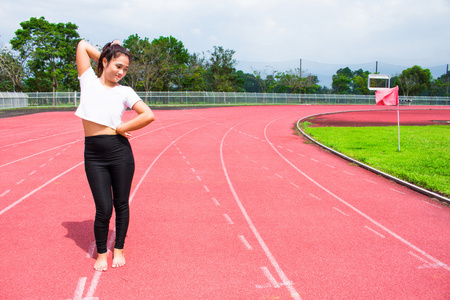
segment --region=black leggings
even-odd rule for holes
[[[90,136],[85,138],[85,150],[84,154],[86,175],[91,189],[95,204],[96,210],[94,225],[94,232],[98,253],[106,253],[110,219],[112,214],[112,207],[114,206],[116,217],[116,239],[114,248],[123,249],[129,222],[129,196],[135,167],[133,154],[128,139],[120,135],[98,135],[96,136]]]

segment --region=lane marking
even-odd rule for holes
[[[220,204],[216,198],[212,198],[213,201],[216,206],[220,206]]]
[[[367,179],[364,180],[366,181],[373,184],[379,184],[375,182]]]
[[[240,235],[238,236],[241,241],[248,250],[253,250],[253,249],[249,243],[248,242],[243,235]]]
[[[210,191],[206,185],[204,185],[203,188],[204,188],[206,192],[210,192]]]
[[[409,251],[409,254],[415,257],[424,263],[424,265],[418,267],[419,269],[428,268],[434,268],[436,269],[442,267],[442,265],[440,264],[434,264],[424,259],[411,251]]]
[[[385,236],[373,229],[367,226],[364,226],[364,227],[374,233],[383,238],[385,238]]]
[[[228,214],[223,214],[223,215],[225,218],[227,222],[228,223],[232,225],[233,223],[234,225],[234,223],[231,218],[230,218]]]
[[[290,184],[297,188],[301,188],[299,186],[292,182],[290,182]]]
[[[15,184],[18,185],[19,185],[25,181],[25,179],[23,179],[19,181]]]
[[[301,298],[299,294],[295,289],[292,282],[288,278],[269,249],[267,245],[262,238],[248,214],[239,197],[232,183],[227,170],[224,159],[223,147],[225,138],[231,132],[233,128],[230,128],[224,135],[221,142],[220,149],[220,155],[222,166],[222,168],[231,192],[238,206],[248,225],[271,264],[274,268],[281,279],[283,283],[287,288],[290,294],[293,299],[300,300]],[[247,121],[245,121],[234,126],[237,126]]]
[[[290,150],[292,149],[288,149],[286,150],[292,153],[295,151]]]
[[[274,288],[280,288],[280,286],[276,280],[272,275],[268,269],[267,267],[263,266],[261,269],[266,277]]]
[[[203,181],[202,180],[200,176],[196,176],[196,177],[199,181]]]
[[[343,172],[352,176],[354,176],[354,174],[346,171],[343,171]]]
[[[342,214],[346,216],[350,216],[349,215],[335,207],[332,208],[334,209]]]
[[[30,142],[39,140],[43,139],[57,136],[62,135],[79,131],[83,131],[79,129],[78,130],[68,131],[69,132],[60,133],[52,135],[45,136],[40,138],[36,138],[20,142],[19,142],[12,144],[1,146],[0,145],[0,149],[3,148],[5,148],[11,146],[15,146]]]
[[[269,170],[267,167],[263,166],[263,167],[265,170]]]
[[[327,164],[325,165],[327,166],[334,169],[335,167],[331,165]]]
[[[35,170],[31,172],[30,171],[29,176],[30,176],[36,173],[38,171],[36,170]]]
[[[1,215],[7,211],[20,203],[35,193],[54,181],[59,178],[71,171],[77,167],[84,163],[85,162],[81,162],[76,165],[72,167],[60,174],[51,179],[42,185],[38,187],[18,200],[13,203],[7,207],[0,211],[0,215]]]
[[[323,200],[318,197],[310,193],[309,194],[310,196],[318,200]]]
[[[10,192],[10,190],[7,190],[1,194],[0,197],[3,197],[4,196]]]
[[[2,165],[0,165],[0,168],[17,162],[33,157],[41,154],[46,152],[54,150],[67,145],[73,144],[77,142],[81,141],[84,139],[79,139],[79,140],[58,146],[55,147],[50,149],[44,150],[40,152],[24,157],[10,162],[6,163]],[[46,164],[42,165],[45,166],[45,165]]]
[[[81,277],[78,282],[76,289],[74,293],[73,299],[76,300],[81,300],[82,298],[83,293],[85,286],[85,282],[86,284],[87,277]]]
[[[450,271],[450,267],[429,254],[397,234],[372,218],[336,195],[313,179],[284,157],[268,139],[267,136],[267,128],[268,126],[276,120],[274,120],[265,126],[266,128],[264,130],[264,135],[275,152],[282,158],[290,165],[302,175],[317,186],[326,192],[334,198],[342,203],[378,227],[403,243],[409,247],[420,253],[432,261],[437,264],[441,264],[447,271]]]
[[[191,168],[191,170],[193,173],[197,173],[196,172],[194,168]]]
[[[427,202],[429,201],[422,200],[423,202],[429,205],[436,207],[440,209],[442,209],[442,207],[433,203]]]
[[[298,155],[304,157],[306,156],[304,155],[299,153]]]
[[[406,193],[396,190],[392,188],[389,190],[395,191],[393,192],[399,193],[405,195],[406,195]]]
[[[283,177],[280,175],[276,173],[275,174],[276,176],[282,179]]]
[[[316,162],[319,163],[319,161],[315,159],[311,158],[310,157],[311,160]]]

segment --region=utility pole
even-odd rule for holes
[[[376,68],[375,72],[377,75],[378,71],[378,61],[376,61]]]
[[[299,77],[302,78],[302,59],[300,59],[300,72]]]
[[[449,91],[449,64],[447,64],[446,80],[447,85],[446,86],[446,94],[448,97]]]

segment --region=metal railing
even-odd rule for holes
[[[27,107],[28,105],[28,95],[24,93],[8,92],[0,92],[0,109],[18,108]]]
[[[149,106],[211,106],[244,105],[285,105],[308,104],[349,105],[355,104],[364,105],[375,105],[375,95],[353,95],[331,94],[293,94],[271,93],[205,92],[186,92],[138,92],[138,94]],[[28,106],[53,106],[57,107],[72,106],[76,107],[79,103],[80,92],[37,93],[27,93],[28,97]],[[450,106],[450,97],[412,96],[400,96],[399,100],[401,105],[437,105]]]

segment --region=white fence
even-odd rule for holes
[[[0,109],[18,108],[27,107],[28,105],[28,95],[24,93],[8,92],[0,92]]]
[[[218,92],[138,92],[138,94],[149,106],[215,106],[238,105],[280,105],[303,104],[369,104],[367,105],[375,104],[375,95],[350,95],[328,94],[290,94],[268,93],[236,93],[232,92],[228,93]],[[79,92],[59,92],[57,93],[28,93],[28,106],[77,106],[79,103]],[[405,105],[450,105],[450,97],[410,96],[408,97],[400,96],[400,104]]]

